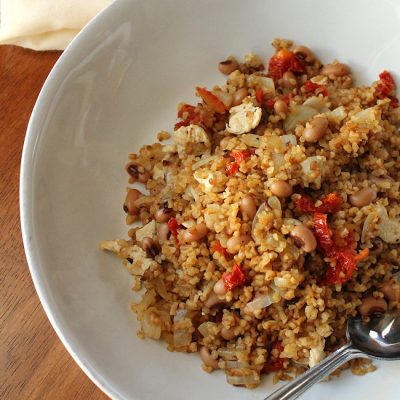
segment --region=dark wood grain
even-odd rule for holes
[[[31,399],[108,399],[105,395],[86,377],[64,348],[51,326],[42,308],[32,283],[25,257],[22,243],[19,216],[19,174],[21,153],[28,120],[38,94],[49,72],[59,56],[61,52],[35,52],[11,46],[0,46],[0,400]]]

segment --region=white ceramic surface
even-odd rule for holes
[[[217,70],[217,62],[231,54],[241,56],[252,50],[266,58],[273,52],[269,42],[275,37],[292,38],[313,48],[326,63],[336,57],[349,64],[361,82],[372,82],[384,68],[394,71],[397,79],[400,67],[400,1],[342,0],[329,1],[317,0],[249,0],[119,0],[92,21],[65,52],[48,78],[32,115],[23,152],[21,183],[21,209],[24,243],[33,279],[45,310],[62,341],[85,372],[113,399],[155,400],[262,399],[273,388],[269,382],[252,391],[227,385],[223,373],[204,374],[197,356],[167,352],[162,344],[151,341],[140,341],[135,334],[137,325],[129,306],[131,299],[130,278],[114,257],[97,251],[100,239],[125,236],[124,216],[121,208],[127,178],[123,168],[129,152],[154,139],[157,130],[172,129],[178,101],[193,101],[194,85],[211,85],[224,80]],[[305,395],[303,399],[398,399],[400,362],[380,364],[376,373],[360,378],[345,374],[337,381],[320,384]]]

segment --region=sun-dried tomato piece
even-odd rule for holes
[[[208,106],[209,106],[219,113],[224,113],[227,109],[227,108],[223,102],[215,95],[211,92],[205,88],[200,87],[196,87],[196,90],[198,94]]]
[[[247,150],[236,151],[232,151],[230,154],[230,155],[236,162],[240,162],[245,160],[251,157],[255,152],[253,149],[245,149]]]
[[[240,265],[236,264],[234,264],[232,272],[225,272],[222,276],[222,277],[224,284],[226,290],[231,290],[235,288],[244,284],[246,280],[246,276],[242,269]]]
[[[342,205],[343,204],[343,200],[341,196],[338,193],[334,192],[335,193],[330,193],[321,199],[322,205],[318,206],[316,209],[316,211],[324,213],[333,213],[338,211]]]
[[[319,245],[325,254],[329,256],[331,252],[335,245],[333,239],[331,230],[329,228],[327,221],[327,215],[323,213],[315,213],[313,217],[314,225],[314,231],[318,241]]]
[[[227,163],[225,168],[226,170],[227,175],[230,176],[234,175],[238,172],[239,168],[239,164],[236,162],[229,162],[231,163]]]
[[[313,200],[308,196],[304,195],[300,195],[302,196],[297,200],[295,201],[295,205],[297,210],[302,213],[306,213],[315,211],[315,208]]]
[[[314,231],[320,247],[326,256],[332,259],[333,263],[328,268],[323,283],[328,285],[337,284],[341,284],[351,279],[358,262],[359,262],[367,257],[369,253],[369,249],[364,249],[357,255],[353,248],[354,236],[351,230],[346,239],[346,245],[342,247],[337,246],[334,241],[332,233],[327,222],[327,215],[322,213],[315,213],[313,218],[314,222]]]
[[[261,105],[262,107],[264,93],[263,92],[261,88],[256,88],[255,92],[255,96],[257,101],[260,107]]]
[[[305,71],[304,66],[300,60],[295,57],[294,53],[288,50],[289,49],[282,48],[270,58],[268,66],[268,74],[275,82],[282,78],[283,74],[288,71],[296,72],[297,73],[301,73]]]
[[[191,116],[196,114],[195,111],[195,106],[185,103],[186,104],[182,104],[179,109],[177,115],[178,118],[184,118],[184,114],[186,113]]]
[[[176,130],[180,128],[182,126],[188,126],[191,124],[198,124],[202,123],[202,115],[198,112],[196,111],[196,107],[192,105],[187,104],[183,104],[179,109],[177,115],[178,119],[179,118],[183,120],[178,122],[175,125],[174,129]]]
[[[214,252],[218,252],[219,253],[227,259],[231,258],[230,257],[229,253],[227,252],[226,248],[224,248],[218,240],[214,242],[212,249]]]
[[[395,87],[395,83],[393,78],[390,73],[386,70],[379,74],[380,81],[376,87],[375,92],[375,93],[379,98],[379,96],[386,97],[393,94],[393,91]]]
[[[357,264],[354,257],[354,250],[347,248],[342,249],[337,249],[336,253],[331,257],[335,259],[336,264],[328,267],[325,278],[324,283],[328,285],[336,284],[340,284],[344,283],[349,280],[352,276]]]
[[[273,99],[268,99],[266,102],[266,106],[268,109],[272,109],[274,108],[275,100]]]
[[[276,372],[282,369],[286,358],[281,358],[278,354],[278,356],[275,360],[271,360],[271,359],[266,362],[263,369],[263,372],[267,374],[272,372]],[[272,351],[273,350],[275,349],[279,351],[279,354],[283,352],[284,349],[282,345],[279,341],[276,341],[272,347]]]
[[[326,97],[327,95],[328,97],[329,93],[327,87],[324,85],[315,83],[308,80],[304,85],[306,92],[311,93],[317,96],[320,94],[321,94]]]
[[[391,107],[395,108],[399,106],[399,101],[394,94],[395,90],[395,82],[391,74],[386,70],[379,74],[380,81],[377,85],[375,89],[375,94],[378,99],[390,98],[391,102]]]
[[[238,151],[233,151],[228,155],[235,160],[235,161],[227,163],[225,168],[227,173],[229,176],[233,175],[237,173],[239,169],[240,163],[241,162],[251,157],[251,155],[255,153],[256,152],[252,149],[248,149],[244,150]]]
[[[179,244],[178,235],[178,230],[180,227],[180,225],[175,217],[171,217],[168,221],[167,224],[170,231],[173,236],[176,243],[177,244]]]
[[[341,196],[335,192],[327,195],[320,200],[323,203],[319,206],[315,206],[313,200],[309,197],[305,195],[301,195],[301,197],[294,203],[298,211],[304,213],[310,212],[329,213],[333,213],[338,211],[343,203],[343,200]]]
[[[292,93],[287,93],[281,97],[281,100],[285,102],[286,105],[289,105],[290,101],[291,100],[293,96]]]

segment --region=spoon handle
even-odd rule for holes
[[[313,385],[327,376],[343,364],[348,361],[355,358],[369,358],[366,354],[352,347],[352,343],[349,342],[333,353],[326,358],[320,363],[286,384],[266,398],[264,400],[294,400]]]

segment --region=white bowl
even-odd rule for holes
[[[137,150],[145,142],[154,142],[156,131],[173,128],[178,101],[194,101],[194,85],[210,86],[224,80],[217,70],[217,63],[229,54],[242,56],[251,50],[265,57],[272,54],[270,43],[274,37],[292,38],[311,47],[326,63],[336,58],[350,65],[360,82],[371,83],[384,68],[398,73],[400,62],[400,4],[396,1],[335,0],[272,1],[260,0],[150,0],[142,1],[120,0],[94,19],[83,31],[61,57],[44,86],[32,115],[23,152],[21,182],[21,209],[24,244],[35,286],[49,318],[64,344],[81,367],[98,386],[114,399],[152,400],[157,399],[185,400],[190,399],[263,399],[274,387],[267,381],[254,391],[226,385],[224,373],[205,374],[201,369],[198,356],[167,352],[164,345],[150,340],[142,341],[136,337],[137,323],[129,308],[132,297],[130,278],[117,259],[98,250],[99,240],[127,236],[122,206],[127,177],[123,168],[129,152]],[[377,398],[398,399],[400,362],[380,363],[378,371],[361,378],[346,373],[338,380],[317,385],[303,399]]]

